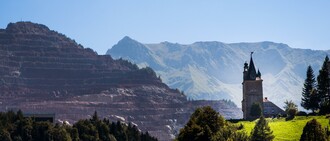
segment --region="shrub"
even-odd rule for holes
[[[299,116],[308,116],[307,113],[303,111],[299,111],[299,113],[298,111],[296,115]]]
[[[326,134],[320,123],[316,121],[318,120],[314,119],[310,120],[312,121],[307,122],[307,123],[304,128],[303,131],[302,135],[301,136],[300,141],[326,141],[327,139]]]
[[[237,129],[240,130],[242,130],[244,127],[245,126],[241,123],[238,127]]]

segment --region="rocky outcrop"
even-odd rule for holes
[[[185,123],[194,109],[199,106],[208,105],[208,102],[191,102],[186,100],[186,96],[176,90],[171,89],[161,81],[152,69],[148,68],[139,69],[136,65],[124,60],[114,60],[111,56],[105,55],[98,55],[91,49],[83,47],[64,35],[48,29],[46,26],[29,22],[9,23],[6,29],[0,29],[0,110],[19,109],[29,113],[56,113],[55,119],[59,120],[73,122],[83,118],[87,118],[96,110],[101,117],[109,118],[112,120],[119,120],[136,124],[141,130],[146,131],[162,140],[168,140],[172,138]],[[227,104],[223,101],[218,101],[213,104],[226,118],[236,118],[234,113],[240,110],[234,105]]]

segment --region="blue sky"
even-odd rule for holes
[[[2,0],[0,3],[0,28],[5,28],[9,22],[26,21],[30,21],[43,24],[50,28],[66,35],[86,47],[92,48],[100,54],[103,54],[123,37],[128,36],[142,43],[157,43],[165,41],[189,44],[198,41],[219,41],[227,43],[240,42],[249,42],[270,41],[284,43],[295,48],[305,48],[325,50],[330,49],[330,0],[324,0],[315,1],[307,0],[207,0],[203,1],[199,0],[118,0],[99,0],[95,1],[87,0],[58,0],[54,1],[36,0]]]

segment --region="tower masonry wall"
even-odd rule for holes
[[[258,79],[260,80],[244,80],[242,84],[243,84],[243,99],[242,103],[243,117],[246,119],[250,119],[255,118],[250,116],[250,110],[253,103],[259,103],[263,111],[263,94],[262,79]]]

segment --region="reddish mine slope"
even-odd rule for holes
[[[161,140],[170,140],[187,121],[194,108],[204,105],[211,105],[217,108],[219,112],[228,118],[235,118],[240,109],[223,101],[202,101],[188,102],[185,96],[178,91],[171,89],[160,80],[152,69],[148,68],[140,69],[135,65],[123,60],[115,60],[107,55],[99,55],[89,48],[84,48],[73,40],[68,38],[64,35],[48,29],[46,26],[29,22],[9,23],[6,29],[0,29],[0,111],[21,109],[25,112],[30,113],[56,113],[56,120],[66,120],[72,123],[82,118],[88,118],[96,110],[101,117],[109,118],[112,120],[119,120],[135,124],[143,131],[147,131]]]

